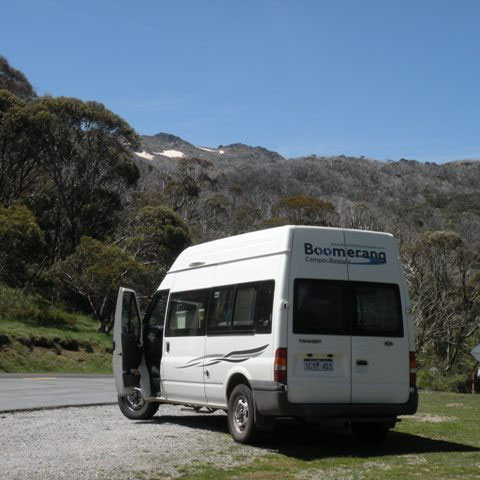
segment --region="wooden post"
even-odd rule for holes
[[[471,373],[471,393],[474,394],[476,393],[476,389],[477,375],[477,371],[479,366],[479,362],[477,361]]]
[[[475,387],[476,381],[475,374],[478,368],[480,360],[480,345],[479,343],[471,352],[471,353],[476,360],[476,364],[473,370],[471,375],[472,385],[472,394],[475,393]]]

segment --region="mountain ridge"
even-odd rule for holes
[[[185,159],[194,158],[213,161],[218,159],[231,160],[244,160],[259,159],[263,158],[270,161],[283,160],[308,159],[330,159],[367,160],[384,164],[399,162],[405,163],[414,162],[418,164],[433,165],[464,164],[480,162],[480,159],[469,158],[453,160],[446,162],[441,162],[423,161],[412,159],[401,158],[397,160],[384,160],[362,155],[329,155],[315,154],[286,157],[275,151],[271,150],[259,145],[253,146],[240,142],[225,145],[221,144],[216,147],[204,145],[195,145],[176,135],[164,132],[159,132],[152,135],[141,135],[141,152],[145,152],[155,158],[159,156],[166,158],[181,158]],[[184,155],[178,157],[166,155],[162,155],[162,152],[174,150],[182,153]]]

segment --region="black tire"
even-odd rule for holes
[[[235,442],[244,444],[253,442],[256,436],[257,430],[255,426],[254,417],[255,406],[252,391],[247,385],[241,384],[235,387],[232,392],[229,399],[227,417],[229,430]]]
[[[145,402],[141,397],[140,393],[137,392],[129,396],[118,396],[118,404],[121,411],[126,418],[133,420],[142,420],[151,419],[157,411],[159,407],[159,402]]]
[[[367,422],[363,423],[359,422],[360,423],[352,423],[352,430],[354,435],[358,440],[370,442],[374,443],[383,441],[386,437],[389,431],[389,427],[382,423],[376,422]]]

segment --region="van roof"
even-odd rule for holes
[[[318,230],[333,230],[360,231],[339,228],[306,226],[298,226],[288,225],[279,227],[256,231],[220,239],[192,246],[184,250],[177,258],[170,269],[169,273],[212,265],[289,252],[291,250],[293,233],[295,229]],[[393,237],[390,233],[370,232],[363,232],[375,235],[383,235]]]

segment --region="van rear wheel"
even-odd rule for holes
[[[386,437],[389,431],[389,427],[383,423],[377,422],[358,422],[351,425],[354,436],[358,439],[363,441],[374,442],[379,442],[383,441]]]
[[[126,418],[133,420],[144,420],[152,418],[159,408],[159,402],[145,402],[141,396],[140,392],[136,391],[134,394],[125,396],[118,396],[118,404],[121,411]]]
[[[252,392],[250,388],[244,384],[240,384],[235,387],[232,392],[228,404],[228,412],[227,414],[229,431],[236,442],[244,444],[252,442],[255,438],[256,430],[254,419],[254,401]]]

